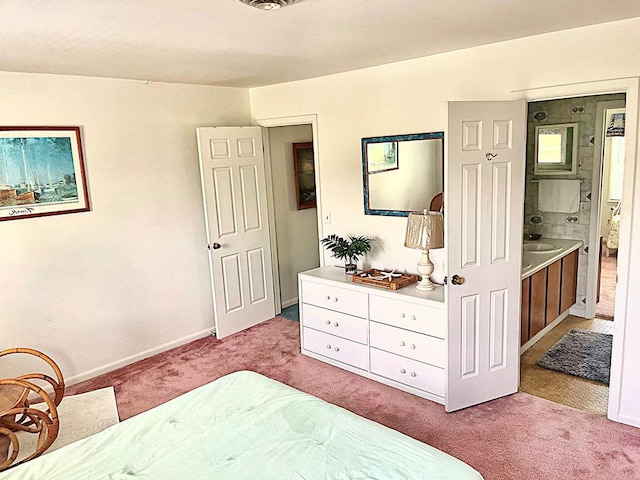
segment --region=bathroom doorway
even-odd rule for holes
[[[578,171],[569,178],[580,180],[580,198],[575,210],[569,212],[541,211],[537,193],[540,179],[552,178],[534,174],[532,157],[534,152],[530,143],[527,158],[527,185],[525,197],[525,234],[538,233],[547,238],[578,240],[584,242],[579,254],[577,300],[568,317],[550,327],[541,339],[522,354],[520,390],[547,399],[593,413],[606,415],[608,410],[609,388],[607,384],[537,366],[539,359],[570,332],[575,329],[613,336],[613,314],[617,253],[613,248],[605,250],[611,227],[612,208],[620,201],[613,201],[615,196],[621,198],[621,189],[610,195],[603,185],[609,186],[608,172],[615,167],[623,168],[623,163],[611,167],[613,146],[608,147],[608,157],[604,156],[606,143],[605,128],[619,111],[614,108],[624,108],[626,94],[611,94],[557,99],[529,103],[528,136],[534,135],[536,127],[548,124],[578,124]],[[591,271],[597,272],[598,285],[589,285]],[[590,245],[595,245],[598,256],[590,255]],[[596,304],[603,317],[596,318]],[[607,218],[602,218],[605,207]],[[597,243],[592,240],[597,233]],[[547,319],[550,324],[554,319]]]

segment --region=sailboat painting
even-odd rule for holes
[[[0,221],[14,219],[90,211],[80,131],[80,127],[8,127],[0,126]]]

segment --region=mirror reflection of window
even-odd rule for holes
[[[538,137],[538,163],[553,164],[564,163],[563,146],[563,138],[559,129],[546,129],[541,131]]]
[[[535,146],[536,148],[534,173],[546,175],[560,175],[575,174],[577,171],[577,123],[565,124],[541,126],[537,126],[535,130],[536,139]]]

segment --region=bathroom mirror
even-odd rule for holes
[[[577,155],[578,141],[578,123],[576,123],[536,126],[535,131],[535,151],[534,174],[545,175],[573,175],[577,173],[577,169],[578,159]]]
[[[443,191],[443,166],[444,132],[362,138],[362,151],[365,215],[407,216],[412,211],[420,211],[429,207],[430,200],[438,193]]]

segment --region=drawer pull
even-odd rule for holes
[[[406,344],[404,341],[401,341],[400,344],[400,346],[404,347]]]
[[[414,315],[412,315],[411,318],[411,320],[415,320],[414,321],[418,318]]]
[[[336,302],[338,302],[339,299],[336,297],[334,297],[333,301]]]
[[[330,300],[331,297],[327,295],[326,297],[325,295],[325,299],[327,300]]]
[[[336,352],[340,352],[338,351],[340,350],[339,347],[335,347],[334,349]]]
[[[410,349],[415,349],[416,348],[415,344],[411,344],[410,347]]]
[[[339,323],[338,322],[334,322],[334,327],[338,327],[339,325]]]
[[[331,321],[330,320],[326,320],[326,324],[329,325],[331,324]]]
[[[329,344],[327,344],[326,348],[328,349],[332,349],[332,346]]]
[[[415,377],[417,376],[416,372],[411,372],[411,377]]]
[[[405,318],[406,316],[406,314],[405,313],[401,313],[400,316],[401,318]]]
[[[404,368],[400,370],[401,375],[402,374],[405,374],[406,372],[406,368],[405,370]]]

